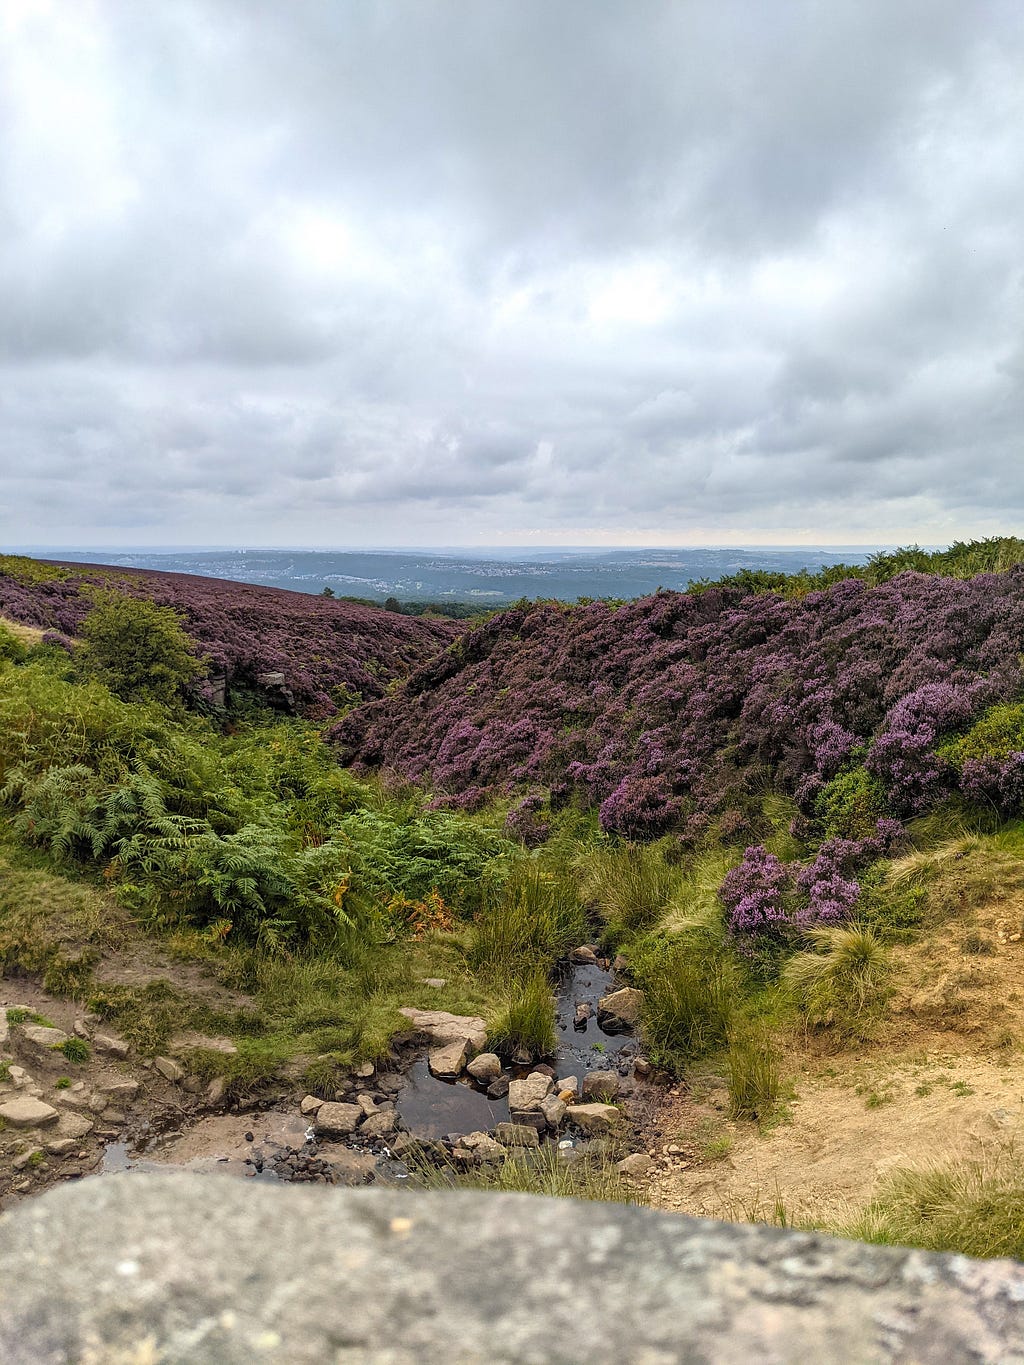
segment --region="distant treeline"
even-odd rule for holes
[[[355,604],[413,617],[440,617],[459,620],[482,618],[492,614],[496,608],[461,602],[402,601],[390,595],[383,603],[376,599],[356,596],[336,594],[330,587],[325,587],[319,595],[344,602]]]

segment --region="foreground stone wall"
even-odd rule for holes
[[[626,1207],[466,1193],[293,1188],[175,1174],[113,1177],[63,1186],[0,1217],[0,1359],[9,1365],[88,1362],[92,1365],[193,1365],[197,1362],[385,1362],[389,1365],[477,1362],[634,1362],[638,1365],[702,1362],[761,1365],[766,1362],[1024,1362],[1024,1266],[871,1248],[810,1235],[701,1221]]]

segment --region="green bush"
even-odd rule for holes
[[[142,699],[169,703],[180,697],[184,690],[204,673],[204,664],[196,657],[192,642],[184,630],[181,616],[171,608],[159,606],[147,599],[130,597],[110,590],[93,590],[92,597],[94,605],[82,623],[78,661],[85,674],[99,679],[117,696],[125,700]]]
[[[889,953],[871,929],[860,925],[816,928],[808,933],[815,950],[799,952],[783,968],[782,982],[800,1010],[807,1028],[829,1028],[841,1035],[857,1036],[881,1009],[887,997],[891,966]]]
[[[6,624],[0,621],[0,660],[5,660],[16,663],[22,663],[28,654],[28,650],[24,643],[12,632]]]
[[[939,747],[938,753],[959,767],[968,759],[1005,758],[1011,753],[1024,751],[1024,702],[998,704],[987,710],[964,735],[951,739]]]
[[[863,768],[859,767],[839,775],[824,786],[815,800],[815,815],[825,839],[839,838],[860,839],[871,837],[875,832],[877,821],[889,813],[884,789],[879,781]]]
[[[91,1053],[89,1046],[83,1039],[76,1037],[68,1037],[59,1049],[67,1060],[76,1063],[83,1063],[89,1060]]]

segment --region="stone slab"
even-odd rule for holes
[[[0,1358],[8,1365],[53,1365],[72,1360],[159,1360],[161,1365],[352,1362],[427,1365],[544,1362],[549,1365],[695,1362],[852,1365],[966,1361],[987,1365],[1024,1359],[1024,1266],[860,1245],[788,1230],[706,1222],[622,1205],[495,1194],[281,1187],[179,1174],[134,1174],[63,1185],[0,1216],[0,1283],[18,1291],[0,1295]],[[581,1343],[581,1322],[602,1324]]]

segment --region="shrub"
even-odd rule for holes
[[[181,616],[171,608],[108,590],[97,590],[92,593],[93,606],[81,625],[82,644],[78,656],[80,666],[87,675],[98,678],[116,695],[125,700],[140,699],[171,703],[204,673],[204,665],[195,655],[192,642],[183,627]]]
[[[83,1063],[89,1060],[91,1053],[89,1046],[83,1039],[76,1037],[68,1037],[59,1049],[68,1061],[76,1063]]]
[[[822,927],[811,930],[809,936],[816,950],[797,953],[784,967],[782,977],[784,985],[798,1005],[809,1028],[833,1028],[838,1034],[856,1034],[885,1001],[891,964],[888,952],[870,928],[853,925],[845,927]]]
[[[815,816],[821,826],[824,838],[864,839],[874,835],[879,820],[888,814],[884,789],[879,781],[861,766],[834,778],[821,789],[815,800]]]

